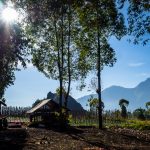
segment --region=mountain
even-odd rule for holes
[[[72,111],[84,111],[84,110],[81,104],[77,102],[74,98],[69,95],[68,100],[68,108]],[[47,95],[48,100],[49,99],[53,99],[55,102],[59,103],[59,98],[56,94],[56,93],[49,92]],[[63,99],[63,106],[64,104],[64,97]]]
[[[132,88],[126,88],[119,86],[112,86],[102,91],[102,99],[104,103],[105,107],[105,109],[118,109],[119,107],[118,102],[119,104],[119,100],[123,98],[124,99],[128,100],[129,102],[128,110],[133,110],[137,108],[141,107],[145,108],[145,103],[149,101],[150,101],[150,78],[148,78],[148,79],[138,84],[136,87]],[[90,108],[85,105],[87,105],[87,101],[92,95],[95,98],[97,98],[97,94],[93,94],[89,95],[82,97],[76,100],[86,109]]]

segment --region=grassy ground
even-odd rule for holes
[[[150,130],[150,120],[145,120],[141,121],[143,120],[131,119],[127,119],[117,118],[119,119],[113,118],[106,118],[108,119],[103,119],[103,123],[104,127],[109,128],[115,127],[126,128],[134,129],[143,130]],[[70,125],[75,126],[93,126],[98,127],[98,118],[94,117],[93,118],[87,117],[77,117],[75,118],[71,118],[70,121]]]
[[[123,121],[119,124],[110,124],[105,126],[109,128],[113,128],[117,127],[118,129],[118,127],[121,128],[133,129],[138,130],[150,130],[150,121],[146,121],[136,120],[125,120]]]

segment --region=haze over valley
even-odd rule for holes
[[[147,78],[146,80],[138,84],[136,87],[132,88],[126,88],[119,86],[112,86],[102,91],[102,97],[105,107],[105,109],[118,109],[119,107],[119,100],[121,99],[125,99],[129,101],[129,105],[128,108],[129,110],[133,110],[140,107],[145,108],[145,103],[149,101],[150,99],[150,78]],[[97,94],[91,94],[82,97],[76,100],[85,108],[83,109],[89,109],[89,106],[87,106],[88,102],[87,102],[90,97],[93,96],[95,98],[97,98]]]

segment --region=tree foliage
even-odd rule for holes
[[[129,101],[124,99],[120,99],[122,100],[119,100],[119,105],[121,106],[125,105],[123,106],[128,106],[129,105]]]
[[[119,40],[125,33],[125,29],[123,15],[117,12],[114,1],[107,1],[105,0],[101,1],[97,0],[93,1],[87,0],[89,1],[83,1],[83,6],[79,8],[78,9],[78,14],[82,28],[82,30],[76,42],[81,51],[80,55],[81,59],[80,60],[84,59],[84,61],[82,61],[81,67],[88,68],[97,71],[98,67],[97,56],[98,58],[98,44],[100,44],[100,69],[102,70],[104,66],[113,66],[116,60],[115,56],[115,52],[113,48],[110,45],[108,41],[108,37],[112,35],[116,36]],[[98,37],[100,41],[100,43],[98,43],[98,42]]]
[[[147,109],[150,109],[150,102],[147,102],[145,105]]]
[[[127,115],[127,109],[125,108],[129,105],[129,101],[125,100],[126,99],[121,99],[119,102],[119,104],[121,108],[121,115],[123,118],[127,118],[128,113]]]
[[[15,75],[14,73],[17,69],[18,71],[17,67],[19,62],[25,67],[26,64],[25,63],[27,52],[27,46],[28,40],[26,39],[20,26],[18,23],[15,23],[9,24],[3,21],[1,17],[0,20],[0,98],[2,98],[7,87],[13,84],[15,79]],[[1,10],[2,12],[2,9]]]
[[[88,101],[90,107],[90,111],[95,112],[98,110],[99,104],[99,100],[96,98],[91,97]],[[104,110],[104,103],[102,101],[102,107]]]
[[[149,0],[118,0],[119,5],[121,10],[125,5],[128,9],[127,19],[128,25],[128,32],[132,37],[131,36],[132,41],[136,44],[141,43],[144,45],[148,43],[150,40],[149,36],[150,32],[150,14],[149,16],[150,9],[150,5]]]
[[[135,112],[133,112],[134,116],[135,116],[139,119],[141,120],[145,120],[145,109],[139,108],[133,111]]]
[[[78,19],[76,18],[75,7],[74,1],[68,0],[69,1],[46,0],[42,1],[40,0],[35,2],[35,1],[26,0],[21,4],[26,12],[28,13],[26,31],[29,36],[28,36],[31,40],[33,42],[32,47],[32,53],[33,57],[32,61],[39,71],[45,74],[49,78],[56,79],[54,80],[59,80],[60,84],[60,105],[62,105],[62,88],[65,87],[67,88],[66,101],[70,91],[70,85],[72,80],[78,80],[83,79],[86,75],[86,71],[82,75],[78,68],[78,61],[79,51],[76,49],[74,39],[77,34],[78,24]],[[67,101],[66,104],[67,106]]]

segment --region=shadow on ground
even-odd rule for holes
[[[26,129],[18,129],[12,128],[14,129],[9,129],[1,131],[0,132],[0,150],[22,150],[24,146],[25,142],[26,144],[27,133]]]
[[[0,131],[0,150],[54,150],[61,150],[59,149],[68,150],[84,150],[90,148],[93,150],[100,150],[98,149],[102,148],[105,150],[126,150],[139,149],[146,150],[150,149],[150,131],[147,131],[145,136],[145,132],[134,131],[130,130],[125,131],[115,130],[109,129],[99,130],[95,128],[82,128],[70,127],[66,129],[64,128],[60,128],[62,129],[55,127],[48,129],[42,128],[38,128],[16,129],[9,129],[4,131]],[[132,134],[135,132],[137,134]]]
[[[97,128],[90,127],[92,128],[88,128],[84,127],[85,128],[76,129],[78,128],[71,128],[74,129],[69,131],[69,132],[67,131],[68,134],[72,139],[82,141],[86,143],[88,143],[86,144],[91,146],[89,147],[94,147],[95,149],[98,148],[103,148],[105,150],[109,149],[107,145],[105,144],[104,143],[101,139],[95,140],[95,137],[93,140],[93,135],[91,138],[91,131],[93,131]],[[98,131],[97,129],[96,133],[97,135],[97,131]],[[76,132],[77,131],[79,132]]]

